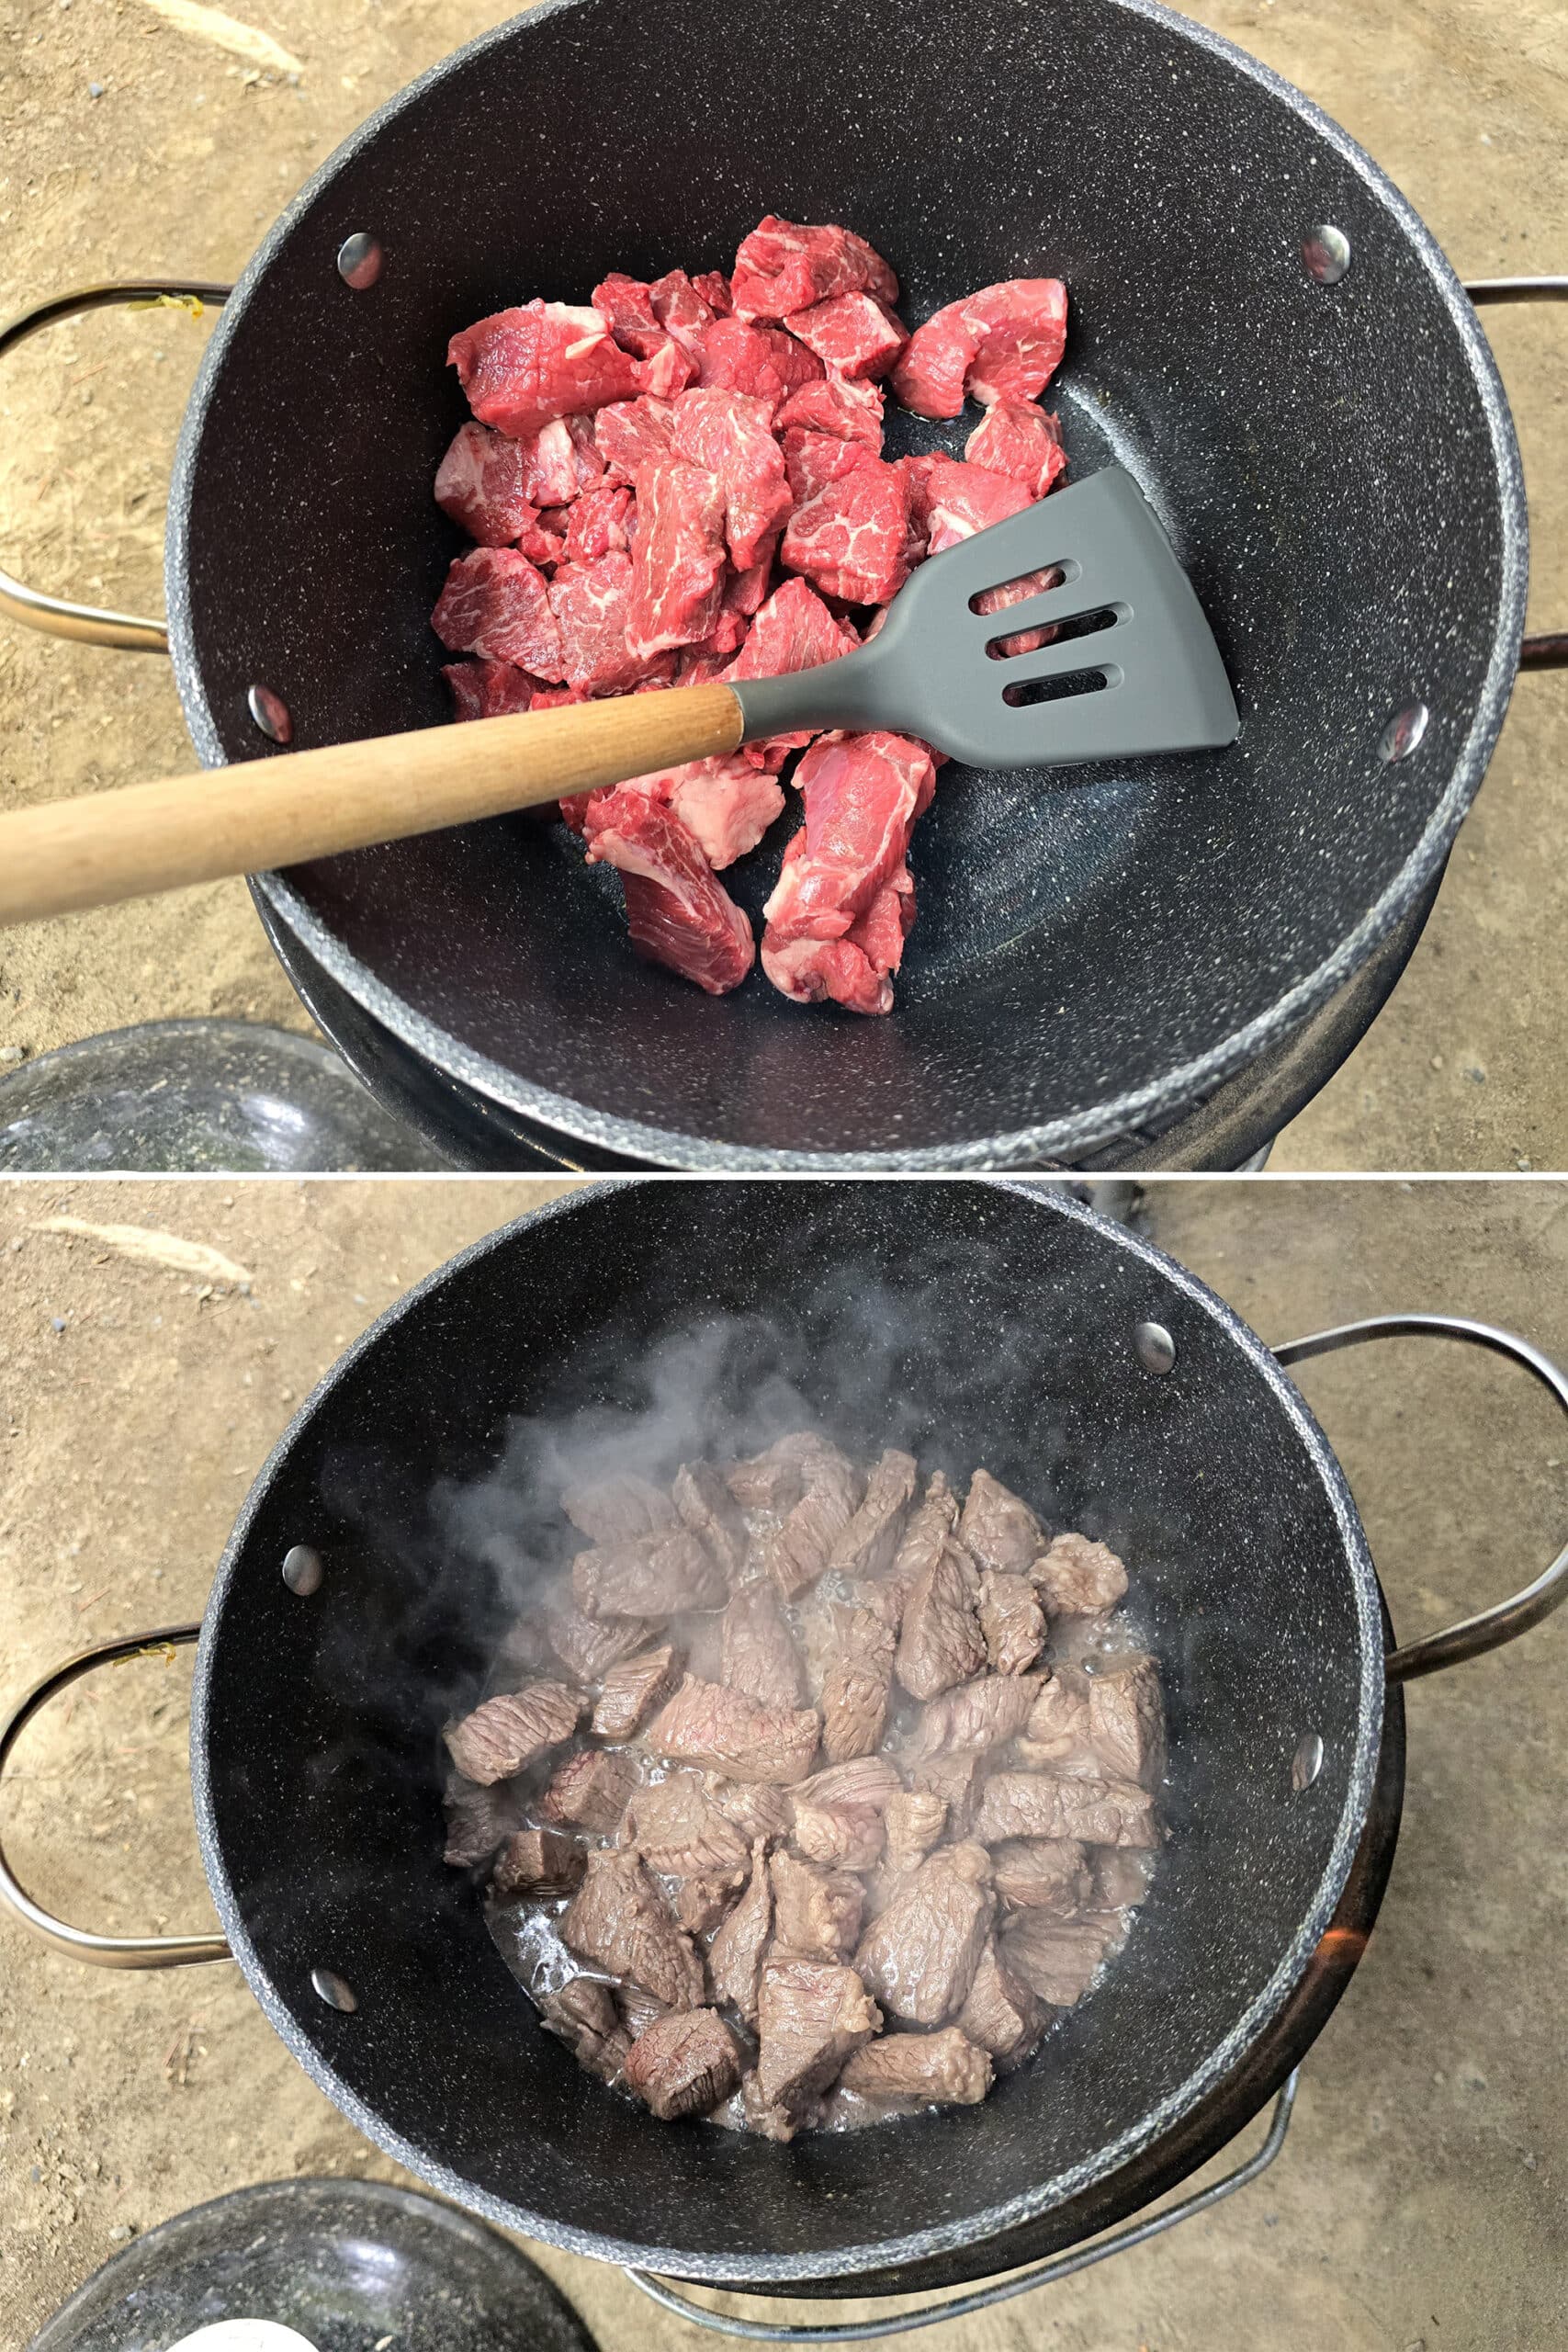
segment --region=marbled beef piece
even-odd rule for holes
[[[897,468],[867,453],[866,462],[842,476],[826,482],[807,503],[795,508],[784,527],[779,558],[787,570],[803,574],[821,594],[857,604],[886,604],[909,578],[910,509],[908,478]]]
[[[975,1825],[975,1837],[987,1845],[1016,1837],[1078,1839],[1088,1843],[1149,1848],[1159,1842],[1151,1794],[1132,1783],[1121,1781],[1056,1778],[1028,1772],[997,1772],[986,1782]]]
[[[979,1804],[987,1770],[987,1758],[982,1752],[972,1750],[907,1761],[906,1771],[912,1789],[939,1797],[946,1805],[948,1836],[959,1839],[969,1838]]]
[[[673,401],[647,394],[631,401],[619,402],[599,409],[593,420],[595,448],[605,468],[604,481],[611,485],[633,485],[641,469],[673,454]]]
[[[805,1860],[824,1868],[862,1871],[873,1869],[881,1859],[886,1840],[885,1817],[880,1808],[873,1804],[851,1803],[814,1803],[797,1795],[792,1833],[794,1848]]]
[[[520,1824],[521,1815],[516,1793],[504,1783],[479,1786],[455,1772],[447,1777],[444,1798],[446,1829],[444,1860],[455,1867],[470,1867],[486,1861]]]
[[[1038,2000],[1031,1986],[998,1960],[994,1944],[988,1944],[977,1965],[968,1996],[960,2014],[959,2025],[969,2039],[988,2052],[998,2071],[1007,2071],[1020,2064],[1037,2045],[1044,2025]]]
[[[482,660],[459,662],[444,666],[442,673],[452,696],[455,720],[464,722],[492,717],[525,713],[532,706],[536,686],[525,673],[505,662]]]
[[[850,2055],[877,2032],[882,2016],[853,1968],[793,1958],[768,1962],[761,1973],[758,1999],[759,2051],[757,2090],[762,2105],[795,2116],[838,2076]]]
[[[1043,1910],[1066,1917],[1090,1901],[1094,1887],[1082,1845],[1076,1840],[1021,1838],[1002,1840],[992,1850],[994,1883],[999,1898],[1010,1910]]]
[[[679,1877],[745,1869],[748,1850],[745,1837],[712,1801],[698,1773],[679,1771],[632,1794],[618,1835],[621,1847],[637,1851],[649,1870],[658,1874]]]
[[[750,2024],[756,2025],[759,1976],[773,1934],[773,1894],[765,1838],[759,1837],[752,1845],[750,1879],[746,1890],[719,1928],[709,1950],[708,1966],[715,1992],[721,2000],[733,2006]]]
[[[666,1491],[637,1474],[618,1473],[574,1484],[561,1492],[561,1508],[572,1523],[595,1544],[612,1545],[674,1528],[677,1523],[677,1509]]]
[[[885,1815],[886,1862],[889,1873],[897,1878],[912,1870],[939,1842],[946,1826],[947,1806],[943,1797],[928,1791],[916,1789],[890,1798]]]
[[[571,1892],[581,1882],[585,1865],[585,1852],[579,1841],[549,1828],[532,1828],[518,1831],[507,1840],[497,1860],[491,1881],[492,1892],[503,1901],[525,1894],[559,1894]]]
[[[806,311],[790,315],[787,329],[842,379],[875,379],[886,375],[908,338],[908,332],[888,306],[868,291],[835,296]]]
[[[862,1474],[837,1449],[826,1446],[806,1459],[804,1492],[764,1547],[765,1565],[785,1600],[793,1600],[816,1581],[857,1509],[863,1487]]]
[[[939,1558],[946,1538],[955,1531],[959,1510],[946,1477],[940,1470],[929,1480],[923,1497],[903,1528],[891,1566],[883,1580],[897,1600],[899,1615],[917,1585]]]
[[[804,1704],[807,1693],[803,1663],[775,1585],[771,1580],[757,1579],[735,1590],[723,1613],[722,1681],[766,1707],[795,1709]]]
[[[516,1776],[553,1747],[563,1744],[575,1730],[585,1703],[579,1694],[556,1682],[539,1681],[490,1700],[445,1731],[446,1744],[458,1770],[469,1781],[484,1786]]]
[[[724,1571],[701,1538],[687,1528],[678,1527],[579,1555],[572,1564],[572,1589],[578,1604],[592,1619],[627,1618],[645,1620],[668,1617],[682,1610],[721,1607],[729,1590]]]
[[[638,516],[626,629],[627,651],[640,660],[708,638],[719,615],[726,571],[725,503],[722,487],[707,470],[669,457],[640,469],[636,481]]]
[[[701,2008],[673,2013],[650,2024],[633,2044],[623,2067],[626,2086],[642,2098],[658,2119],[667,2121],[707,2111],[738,2089],[741,2074],[740,2055],[732,2033],[715,2010]]]
[[[989,1858],[979,1845],[968,1843],[939,1849],[896,1887],[862,1942],[854,1962],[866,1985],[889,2013],[917,2025],[936,2026],[955,2014],[964,2003],[989,1932],[993,1909]]]
[[[925,1705],[902,1753],[916,1762],[938,1756],[985,1752],[1016,1736],[1029,1721],[1042,1688],[1041,1677],[983,1675],[942,1692]]]
[[[1045,1646],[1046,1619],[1033,1584],[1028,1576],[1001,1573],[987,1568],[981,1577],[978,1612],[991,1666],[996,1674],[1010,1678],[1022,1675],[1034,1666]]]
[[[876,1605],[849,1609],[835,1603],[831,1614],[842,1622],[840,1652],[823,1676],[819,1693],[824,1752],[833,1765],[872,1755],[882,1741],[892,1682],[896,1647],[895,1629]]]
[[[632,2039],[624,2027],[615,2002],[608,1987],[588,1977],[577,1977],[553,1991],[542,1991],[535,1995],[545,2029],[565,2042],[581,2065],[608,2084],[619,2080]]]
[[[681,1682],[683,1664],[680,1651],[668,1642],[619,1662],[606,1672],[590,1726],[597,1737],[616,1742],[629,1741]]]
[[[720,484],[725,499],[725,528],[732,563],[739,572],[756,563],[764,548],[771,549],[793,505],[782,451],[772,431],[772,403],[734,390],[698,387],[683,392],[674,402],[673,442],[677,456],[709,471]]]
[[[860,1934],[864,1893],[859,1878],[848,1871],[822,1869],[782,1850],[773,1854],[770,1866],[774,1905],[775,1949],[832,1961],[849,1957]]]
[[[1166,1770],[1166,1747],[1162,1695],[1155,1661],[1145,1654],[1131,1653],[1104,1659],[1088,1679],[1089,1735],[1107,1777],[1136,1781],[1149,1790],[1157,1789]]]
[[[627,1979],[672,2009],[701,2007],[705,1996],[704,1967],[688,1937],[678,1929],[657,1888],[635,1853],[605,1848],[589,1856],[583,1883],[560,1919],[559,1933],[569,1948],[615,1977]]]
[[[1045,1549],[1045,1539],[1040,1522],[1029,1506],[982,1467],[973,1474],[958,1532],[961,1540],[982,1567],[1010,1575],[1025,1573]]]
[[[888,264],[860,236],[838,224],[799,224],[768,214],[739,244],[730,288],[735,314],[744,319],[782,320],[835,296],[867,289],[890,305],[898,300],[898,281]]]
[[[656,1717],[646,1736],[651,1751],[671,1760],[704,1767],[733,1779],[769,1781],[786,1788],[805,1779],[812,1768],[820,1736],[821,1720],[815,1710],[768,1709],[721,1684],[700,1682],[691,1675]]]
[[[1024,401],[1004,396],[986,410],[982,421],[964,444],[964,460],[1001,473],[1021,482],[1035,502],[1045,496],[1066,464],[1057,416],[1045,413],[1032,401]]]
[[[547,1821],[578,1826],[604,1836],[615,1830],[638,1779],[636,1760],[626,1753],[585,1748],[570,1757],[558,1767],[539,1802],[539,1812]]]
[[[516,548],[480,547],[452,562],[430,621],[432,628],[450,651],[471,653],[513,663],[535,678],[559,684],[566,676],[566,659],[559,630],[549,604],[548,584],[536,566]]]
[[[682,1523],[705,1544],[732,1584],[740,1576],[746,1562],[749,1541],[743,1520],[722,1476],[709,1463],[681,1465],[672,1488],[674,1507]]]
[[[1041,2000],[1058,2007],[1072,2007],[1087,1989],[1118,1933],[1117,1922],[1107,1917],[1064,1919],[1034,1909],[1019,1915],[1005,1928],[998,1943],[998,1957],[1007,1970],[1030,1986]]]
[[[985,2099],[993,2083],[993,2068],[990,2056],[957,2026],[929,2033],[882,2035],[852,2054],[840,2078],[841,2087],[865,2098],[946,2104],[974,2104]]]
[[[1109,1547],[1074,1532],[1056,1535],[1031,1571],[1049,1617],[1089,1614],[1114,1608],[1126,1593],[1128,1578],[1123,1564]]]
[[[516,442],[485,425],[470,422],[460,426],[439,466],[434,481],[434,501],[479,545],[501,546],[514,544],[534,511],[524,490],[522,454]]]
[[[616,1664],[643,1649],[656,1638],[659,1629],[652,1622],[632,1618],[596,1621],[583,1614],[572,1598],[570,1578],[563,1578],[547,1598],[542,1614],[542,1623],[550,1649],[572,1675],[585,1685],[600,1682]]]
[[[734,1906],[748,1880],[743,1868],[731,1871],[696,1873],[680,1880],[675,1890],[675,1915],[680,1925],[694,1937],[708,1934],[717,1928]]]
[[[517,439],[568,413],[586,412],[636,394],[640,383],[637,364],[615,344],[605,321],[594,309],[537,300],[492,314],[450,338],[447,355],[476,417]]]
[[[918,1467],[913,1456],[895,1449],[883,1452],[868,1478],[863,1500],[834,1545],[828,1563],[829,1569],[851,1577],[879,1578],[893,1566],[898,1541],[918,1482]]]
[[[979,1576],[971,1556],[956,1539],[947,1536],[906,1600],[895,1663],[896,1679],[916,1698],[930,1699],[979,1673],[987,1662],[986,1644],[977,1615]]]

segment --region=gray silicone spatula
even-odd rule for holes
[[[1239,719],[1216,643],[1162,527],[1130,474],[1112,466],[928,560],[896,598],[876,638],[838,662],[785,676],[679,688],[316,749],[17,812],[0,819],[0,922],[11,922],[327,854],[511,811],[738,748],[745,741],[808,729],[887,729],[914,735],[976,769],[1060,764],[1221,747],[1235,738]],[[1055,584],[987,615],[973,609],[987,591],[1047,573]],[[1054,639],[1032,651],[1010,650],[1021,635],[1050,627]]]

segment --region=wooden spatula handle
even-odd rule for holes
[[[517,809],[739,747],[742,734],[741,707],[728,685],[708,684],[331,746],[79,797],[0,817],[0,924],[38,918],[232,875],[250,873]]]

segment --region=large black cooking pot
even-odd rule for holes
[[[202,1849],[223,1938],[116,1942],[51,1921],[0,1867],[0,1893],[63,1949],[125,1966],[232,1955],[290,2050],[359,2129],[422,2177],[488,2217],[581,2254],[766,2292],[889,2290],[980,2278],[1073,2242],[1145,2205],[1230,2137],[1279,2086],[1331,2010],[1372,1925],[1392,1856],[1403,1781],[1401,1679],[1509,1638],[1563,1597],[1568,1552],[1525,1594],[1460,1630],[1393,1654],[1377,1582],[1344,1476],[1280,1359],[1403,1328],[1445,1329],[1517,1356],[1568,1406],[1568,1382],[1531,1349],[1483,1327],[1398,1317],[1271,1353],[1214,1295],[1155,1249],[1054,1192],[1000,1185],[612,1183],[580,1193],[478,1243],[393,1307],[337,1364],[287,1431],[240,1514],[199,1631],[191,1758]],[[1056,1519],[1105,1535],[1132,1560],[1170,1712],[1169,1842],[1122,1959],[1027,2066],[979,2107],[785,2147],[707,2128],[671,2130],[587,2076],[548,2035],[489,1940],[474,1885],[442,1865],[440,1725],[518,1601],[498,1597],[490,1539],[519,1524],[510,1471],[476,1501],[473,1487],[565,1413],[645,1407],[649,1351],[682,1332],[695,1342],[656,1371],[672,1449],[691,1448],[699,1364],[736,1406],[782,1377],[846,1444],[874,1449],[890,1433],[956,1473],[981,1458]],[[0,1739],[0,1762],[20,1724],[81,1659],[25,1700]]]
[[[543,1136],[578,1165],[957,1168],[1236,1159],[1258,1128],[1190,1122],[1216,1091],[1263,1067],[1275,1117],[1299,1107],[1370,1023],[1414,939],[1499,729],[1519,658],[1527,571],[1524,499],[1507,405],[1472,306],[1420,221],[1367,156],[1299,94],[1217,37],[1141,0],[976,0],[936,19],[916,0],[742,0],[718,12],[681,0],[549,0],[448,60],[376,114],[319,172],[276,224],[226,306],[186,418],[170,503],[167,576],[175,669],[194,741],[209,763],[274,755],[279,697],[297,747],[446,721],[430,609],[457,537],[429,495],[435,464],[464,409],[444,350],[457,326],[532,293],[580,300],[606,270],[722,266],[762,211],[852,222],[896,262],[911,317],[996,277],[1059,270],[1075,305],[1059,404],[1075,475],[1116,458],[1145,484],[1213,621],[1245,718],[1240,742],[1219,755],[987,777],[950,769],[913,852],[920,912],[893,1016],[877,1022],[789,1005],[761,976],[716,1003],[631,954],[605,869],[589,870],[563,828],[505,820],[259,877],[258,899],[290,972],[378,1091],[399,1099],[399,1057],[422,1071],[423,1115],[461,1158],[506,1163]],[[11,612],[101,637],[105,620],[9,586]],[[735,881],[754,911],[778,863],[776,840]],[[1278,1067],[1304,1024],[1338,1004],[1297,1068]],[[107,616],[114,642],[161,642],[157,628]],[[1480,293],[1565,290],[1562,280],[1495,282]]]

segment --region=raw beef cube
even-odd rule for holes
[[[1042,1558],[1032,1571],[1048,1616],[1090,1614],[1114,1607],[1127,1592],[1127,1577],[1123,1564],[1109,1547],[1074,1532],[1056,1535]]]
[[[815,1710],[766,1709],[735,1690],[690,1677],[655,1719],[646,1737],[652,1752],[672,1761],[694,1764],[741,1780],[767,1781],[782,1787],[796,1784],[809,1774],[818,1743],[821,1723]]]
[[[704,1610],[721,1606],[728,1591],[723,1571],[699,1536],[680,1526],[577,1555],[572,1566],[572,1589],[577,1604],[592,1618],[663,1618],[687,1607]]]
[[[633,560],[624,552],[609,552],[585,564],[564,563],[557,571],[548,589],[549,606],[559,634],[566,683],[588,695],[623,693],[647,674],[650,664],[627,650],[626,626],[632,594]],[[671,670],[669,656],[661,657]]]
[[[499,547],[515,543],[531,510],[523,483],[522,452],[517,443],[486,426],[470,422],[461,426],[442,460],[434,483],[435,502],[479,545]]]
[[[758,1998],[759,2050],[758,2080],[763,2102],[796,2116],[814,2093],[826,2089],[855,2050],[870,2040],[882,2022],[881,2014],[854,1969],[808,1960],[783,1958],[771,1961],[761,1970]]]
[[[1038,1517],[1025,1502],[983,1467],[973,1474],[958,1529],[959,1538],[982,1567],[1010,1575],[1022,1575],[1045,1550],[1045,1540]]]
[[[660,1895],[635,1852],[605,1848],[590,1855],[583,1883],[560,1919],[559,1933],[570,1950],[603,1967],[611,1976],[626,1978],[671,2009],[691,2009],[702,2005],[705,1990],[703,1963],[687,1937],[678,1929]]]
[[[993,2071],[990,2056],[956,2026],[928,2033],[909,2033],[878,2037],[852,2056],[840,2079],[842,2087],[867,2098],[973,2104],[982,2101],[991,2088]]]
[[[648,395],[663,399],[671,399],[698,379],[700,368],[698,359],[671,336],[667,338],[661,349],[649,360],[639,364],[638,378],[640,388]]]
[[[863,465],[877,463],[876,454],[863,441],[840,439],[830,435],[792,426],[784,434],[783,446],[787,481],[796,504],[805,505],[829,483],[855,471]]]
[[[725,584],[724,610],[749,619],[756,614],[767,597],[780,534],[775,534],[761,542],[757,559],[750,566],[732,573]]]
[[[888,602],[908,577],[909,489],[907,476],[892,464],[870,458],[853,472],[829,482],[789,519],[781,546],[781,559],[786,569],[805,574],[819,591],[851,603],[875,604]]]
[[[755,960],[755,942],[748,918],[722,888],[694,836],[672,814],[638,793],[621,787],[603,797],[595,793],[587,832],[590,861],[613,864],[623,876],[630,937],[640,954],[678,972],[711,994],[726,993],[741,983]]]
[[[508,1841],[497,1860],[491,1882],[493,1893],[503,1900],[524,1894],[570,1894],[581,1881],[585,1864],[584,1849],[578,1841],[551,1829],[535,1828],[518,1831]]]
[[[1058,279],[1018,279],[993,286],[942,308],[915,331],[892,370],[894,394],[905,407],[929,418],[951,418],[960,414],[966,391],[987,406],[1002,396],[1029,401],[1041,392],[1060,361],[1066,344],[1066,292]]]
[[[539,527],[546,535],[554,537],[559,543],[557,552],[563,547],[570,515],[570,504],[558,504],[540,507],[538,520]]]
[[[779,328],[747,324],[739,318],[718,319],[702,332],[699,351],[701,386],[734,390],[767,401],[773,409],[795,388],[823,376],[822,361]]]
[[[851,627],[836,619],[819,597],[801,580],[785,581],[757,611],[748,637],[725,675],[727,680],[784,675],[829,662],[854,649],[858,641]],[[801,747],[811,741],[811,730],[802,730],[748,743],[742,755],[760,764],[764,756]]]
[[[595,447],[606,469],[606,480],[612,483],[633,484],[639,469],[672,454],[673,403],[669,400],[646,395],[628,401],[618,401],[601,410],[594,420]]]
[[[536,712],[579,704],[590,698],[585,688],[562,685],[541,690],[536,694],[531,707]],[[568,812],[576,810],[579,804],[575,796],[562,800],[559,805],[561,814],[570,822],[571,819]],[[580,826],[574,825],[572,830],[581,830]]]
[[[596,1736],[612,1741],[629,1741],[671,1693],[682,1678],[682,1654],[669,1643],[615,1664],[604,1676],[602,1690],[592,1718],[591,1728]]]
[[[628,648],[643,661],[662,650],[699,642],[710,634],[721,608],[726,560],[723,491],[710,472],[671,458],[661,459],[641,469],[637,477],[638,521],[627,632]]]
[[[938,2026],[963,2007],[989,1934],[993,1910],[990,1860],[979,1844],[966,1843],[941,1849],[897,1884],[862,1941],[854,1963],[869,1992],[891,2013],[915,2025]]]
[[[448,649],[511,662],[541,679],[555,683],[565,679],[566,664],[559,632],[549,605],[547,584],[539,570],[515,548],[479,548],[452,563],[432,617],[432,627]]]
[[[897,301],[898,283],[891,268],[863,238],[837,224],[802,225],[769,215],[741,242],[730,285],[736,314],[744,319],[781,320],[830,298],[866,288],[890,304]]]
[[[695,354],[700,350],[700,339],[705,330],[713,323],[716,314],[684,271],[676,268],[651,285],[649,290],[655,317],[664,331],[687,351]]]
[[[533,696],[533,683],[525,673],[508,662],[486,660],[454,663],[446,666],[442,672],[451,692],[457,720],[469,720],[529,710]]]
[[[997,613],[1062,583],[1063,574],[1055,568],[1047,568],[980,593],[974,600],[974,608],[980,616]],[[1015,655],[1037,650],[1056,637],[1055,625],[1042,623],[995,639],[998,657]]]
[[[765,1838],[758,1837],[752,1846],[749,1887],[716,1934],[708,1954],[709,1968],[716,1995],[737,2008],[749,2024],[756,2025],[759,1979],[764,1955],[772,1938],[773,1895]]]
[[[908,332],[886,305],[866,290],[837,296],[788,318],[786,330],[813,352],[841,379],[874,379],[887,373],[908,337]]]
[[[498,312],[454,336],[448,345],[448,364],[456,368],[475,417],[517,437],[535,432],[553,419],[630,397],[640,389],[636,363],[617,345],[597,310],[535,300],[527,305]]]
[[[781,450],[772,433],[769,403],[737,392],[695,388],[675,401],[672,437],[675,454],[715,476],[724,492],[727,532],[731,561],[741,572],[756,563],[764,547],[787,519],[793,503]]]
[[[860,441],[877,456],[882,452],[885,399],[882,388],[874,383],[829,376],[821,380],[807,383],[792,391],[780,407],[774,421],[776,431],[800,429],[821,433],[840,439]]]
[[[567,507],[603,472],[603,460],[595,445],[592,417],[557,417],[516,443],[522,460],[524,494],[540,511]],[[557,528],[554,517],[546,528]]]
[[[721,271],[698,273],[692,280],[693,288],[706,303],[716,317],[733,315],[733,302],[729,280]]]
[[[628,518],[636,510],[633,492],[624,484],[599,485],[586,492],[570,507],[563,552],[568,564],[587,564],[611,552],[626,552],[629,546]]]
[[[715,2009],[702,2008],[670,2014],[653,2020],[633,2043],[624,2064],[625,2085],[645,2101],[656,2117],[667,2122],[695,2114],[705,2114],[738,2089],[741,2074],[740,2055],[733,2036]]]
[[[539,1802],[539,1812],[547,1822],[567,1824],[605,1836],[614,1830],[637,1783],[637,1767],[627,1756],[590,1748],[578,1751],[558,1767]]]
[[[577,1693],[556,1682],[539,1681],[490,1700],[446,1730],[445,1740],[455,1764],[465,1778],[483,1787],[515,1776],[548,1751],[571,1737],[585,1704]]]
[[[675,772],[668,800],[672,813],[697,842],[716,873],[755,848],[784,809],[784,792],[776,782],[740,753],[699,760]]]
[[[919,470],[909,472],[911,518],[925,535],[927,553],[932,556],[1033,503],[1025,487],[1011,477],[940,456],[921,461]]]
[[[964,317],[962,302],[944,306],[914,330],[891,372],[891,387],[901,406],[929,419],[945,419],[959,416],[964,405],[965,378],[978,350],[978,336]]]
[[[640,359],[651,358],[668,341],[667,331],[653,312],[649,286],[621,272],[612,272],[592,289],[592,302],[622,348]]]
[[[908,882],[903,861],[910,830],[934,793],[935,769],[928,750],[908,739],[879,731],[855,736],[836,732],[821,737],[805,756],[795,777],[805,803],[805,824],[791,843],[777,884],[764,909],[763,967],[773,985],[798,1001],[855,998],[854,975],[844,968],[852,957],[863,974],[872,968],[863,945],[870,930],[851,937],[862,918],[886,922],[878,899]],[[871,1001],[860,997],[865,1010],[886,1011],[892,1001],[891,988],[884,978]]]
[[[864,1893],[860,1878],[849,1871],[823,1869],[782,1851],[774,1854],[771,1864],[777,1945],[792,1952],[827,1960],[844,1960],[854,1948],[860,1933]]]
[[[1002,397],[990,406],[964,446],[964,459],[1021,481],[1036,501],[1045,496],[1066,464],[1057,417],[1043,412],[1035,401]]]
[[[546,527],[529,508],[518,535],[517,545],[520,552],[541,568],[553,569],[563,554],[565,544],[565,532],[558,533]],[[550,509],[551,514],[565,514],[570,510]]]

